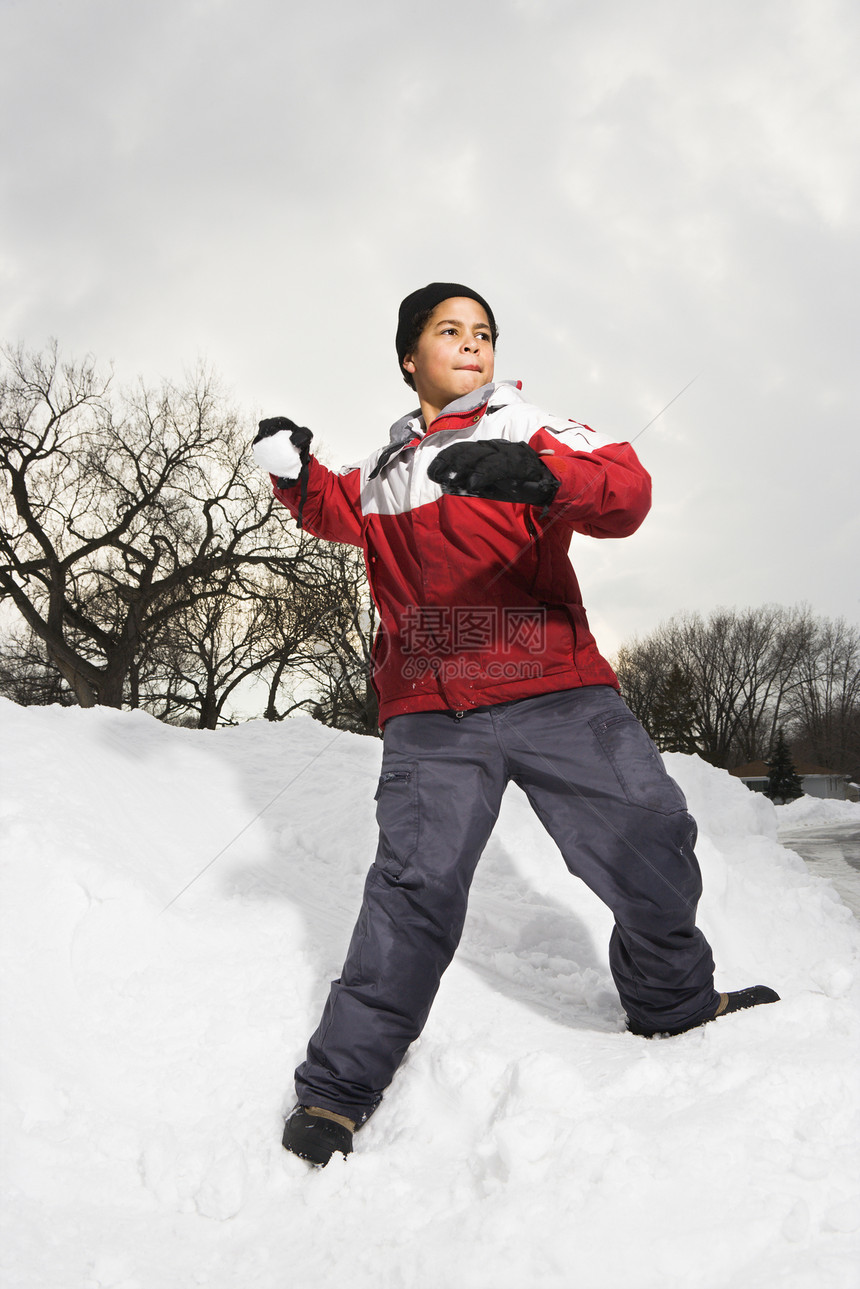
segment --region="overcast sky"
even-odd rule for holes
[[[574,539],[573,555],[593,625],[605,652],[682,610],[804,601],[821,614],[860,620],[860,363],[858,219],[860,8],[853,0],[624,0],[577,4],[576,0],[317,0],[312,5],[281,0],[0,0],[3,206],[0,228],[0,336],[38,349],[55,336],[68,357],[92,353],[122,380],[179,378],[201,358],[214,367],[252,427],[258,414],[284,414],[310,426],[331,465],[357,460],[387,438],[388,425],[416,401],[398,375],[393,343],[397,307],[404,294],[433,279],[466,281],[491,301],[500,329],[496,377],[522,380],[529,401],[629,440],[694,377],[696,382],[635,443],[654,480],[654,510],[638,534],[620,543]]]

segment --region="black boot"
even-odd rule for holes
[[[321,1167],[328,1163],[334,1153],[339,1152],[345,1156],[352,1152],[353,1129],[347,1125],[353,1122],[342,1116],[333,1116],[331,1112],[297,1105],[286,1121],[282,1142],[285,1148],[304,1160]]]
[[[769,987],[761,985],[720,995],[720,1002],[713,1016],[709,1017],[690,1025],[685,1025],[669,1029],[646,1029],[627,1018],[627,1030],[633,1034],[650,1038],[658,1035],[673,1036],[686,1032],[730,1013],[764,1004],[780,1001],[779,995]]]

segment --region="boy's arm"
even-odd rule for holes
[[[585,451],[574,451],[543,426],[527,437],[472,440],[451,444],[437,454],[428,469],[428,477],[447,494],[478,497],[506,503],[522,503],[540,506],[550,525],[562,520],[569,528],[596,537],[625,537],[637,529],[650,508],[651,482],[630,444],[622,443]]]
[[[310,455],[312,432],[283,416],[262,420],[251,450],[258,465],[270,475],[276,496],[295,517],[299,526],[326,540],[362,545],[362,518],[360,504],[360,472],[356,469],[341,475],[335,475]]]
[[[530,438],[530,446],[540,454],[541,460],[560,482],[551,504],[549,518],[567,521],[578,532],[598,538],[623,537],[636,532],[651,507],[651,479],[629,443],[608,444],[592,451],[574,451],[546,429],[540,429]]]
[[[360,501],[360,470],[356,468],[343,475],[334,473],[320,463],[314,456],[310,456],[307,465],[307,488],[302,510],[302,527],[315,536],[328,540],[361,546],[363,528]],[[294,517],[298,517],[301,501],[301,486],[299,481],[292,483],[271,475],[275,495]]]

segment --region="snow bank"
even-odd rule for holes
[[[779,828],[793,828],[804,826],[817,827],[833,825],[852,826],[860,830],[860,803],[819,798],[805,795],[796,801],[777,807]]]
[[[849,1289],[858,1255],[856,1079],[860,1009],[858,924],[830,887],[776,843],[776,809],[735,780],[693,758],[667,757],[698,818],[706,890],[700,920],[715,947],[720,989],[769,982],[784,1002],[731,1017],[674,1040],[649,1042],[627,1035],[606,962],[610,915],[571,877],[514,788],[476,877],[465,938],[427,1027],[351,1157],[315,1173],[280,1148],[280,1116],[291,1104],[291,1074],[342,958],[374,846],[373,796],[381,745],[304,719],[209,733],[170,729],[140,714],[1,706],[2,729],[3,1215],[0,1279],[14,1289],[144,1289],[327,1286],[421,1289],[562,1289]]]

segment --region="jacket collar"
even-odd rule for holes
[[[448,404],[440,413],[440,417],[467,415],[486,405],[490,409],[510,403],[524,401],[520,393],[521,381],[502,381],[488,383]],[[391,444],[404,445],[414,439],[424,437],[427,431],[424,419],[419,408],[401,418],[391,426],[389,438]]]

